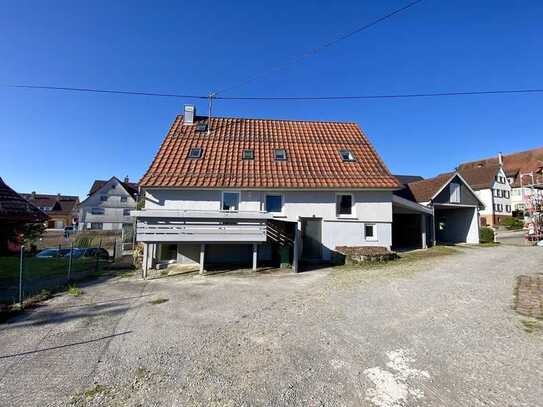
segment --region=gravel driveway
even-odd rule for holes
[[[197,275],[169,277],[145,282],[134,278],[118,278],[84,287],[81,297],[58,296],[33,312],[0,326],[0,403],[7,406],[82,405],[209,405],[213,406],[264,405],[330,406],[361,405],[386,407],[405,406],[542,406],[543,394],[543,329],[526,330],[522,319],[510,309],[514,275],[543,269],[543,248],[502,246],[486,248],[460,247],[457,254],[367,270],[325,269],[297,274],[278,271],[266,275],[241,272],[202,277]]]

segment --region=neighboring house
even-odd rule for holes
[[[478,198],[476,193],[459,172],[443,173],[430,179],[414,180],[400,176],[398,178],[406,182],[401,190],[395,192],[396,197],[416,203],[432,210],[434,215],[430,218],[434,226],[428,229],[433,234],[432,239],[439,243],[466,243],[475,244],[479,243],[479,210],[484,209],[484,203]],[[400,233],[405,230],[409,230],[408,226],[413,223],[407,216],[405,219],[395,219],[394,229],[398,229],[398,237],[403,245],[419,238],[412,234]]]
[[[136,208],[138,196],[138,185],[135,183],[131,183],[127,177],[122,181],[115,177],[113,177],[107,181],[97,180],[93,183],[86,199],[79,204],[79,230],[121,230],[124,225],[132,225],[135,219],[131,216],[130,211]]]
[[[13,190],[0,178],[0,253],[16,249],[17,243],[17,238],[22,233],[24,226],[28,224],[41,223],[45,222],[47,218],[46,214]]]
[[[532,194],[543,199],[543,147],[540,147],[520,152],[504,155],[500,153],[495,157],[459,164],[459,170],[475,168],[482,168],[490,166],[495,166],[501,163],[505,174],[511,187],[511,201],[512,211],[517,211],[522,212],[525,208],[526,203]]]
[[[375,246],[390,248],[392,243],[392,192],[399,186],[356,123],[251,119],[218,117],[209,118],[195,116],[189,106],[184,115],[176,118],[140,183],[145,199],[145,209],[133,212],[137,218],[137,240],[144,243],[144,271],[160,261],[199,265],[202,272],[205,264],[232,262],[256,265],[257,261],[288,260],[296,271],[299,259],[307,262],[330,261],[337,246]]]
[[[20,195],[32,204],[47,214],[48,217],[46,227],[49,229],[63,229],[68,226],[76,225],[78,221],[78,213],[79,197],[75,196],[70,196],[58,194],[39,194],[35,192],[30,193],[21,193]]]
[[[504,171],[500,165],[488,165],[483,167],[459,170],[459,172],[475,192],[477,196],[484,204],[485,208],[480,210],[480,226],[496,226],[504,219],[512,216],[511,187]]]

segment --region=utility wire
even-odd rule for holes
[[[84,88],[62,87],[49,86],[29,85],[6,85],[7,87],[31,89],[54,90],[62,91],[79,92],[104,93],[109,94],[118,94],[129,95],[144,96],[167,97],[177,98],[194,99],[207,99],[209,96],[187,95],[167,93],[146,92],[132,91],[114,90],[104,89]]]
[[[344,34],[332,40],[312,49],[297,57],[293,57],[289,61],[282,65],[275,66],[234,85],[212,93],[216,99],[216,95],[226,92],[252,82],[273,72],[279,71],[310,57],[328,48],[361,32],[410,8],[423,1],[424,0],[415,0],[408,4],[391,12],[368,23],[354,30]]]
[[[488,90],[459,91],[417,93],[393,94],[357,95],[319,96],[281,96],[277,97],[271,96],[254,97],[218,96],[212,97],[219,100],[250,101],[308,101],[331,100],[349,100],[382,99],[417,98],[438,97],[480,95],[515,94],[528,94],[543,93],[543,88],[531,88],[527,89],[510,89]],[[207,100],[210,95],[190,95],[171,93],[145,92],[104,89],[64,87],[31,85],[5,85],[8,87],[30,89],[50,90],[54,91],[83,92],[127,95],[134,96],[141,96],[164,97],[186,99],[196,99]]]

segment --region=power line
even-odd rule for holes
[[[266,70],[232,86],[213,92],[213,95],[217,95],[242,86],[246,84],[254,81],[270,73],[282,70],[288,67],[312,56],[334,45],[339,42],[347,39],[359,33],[408,9],[423,1],[424,0],[416,0],[408,4],[370,22],[354,30],[344,34],[332,40],[312,49],[297,57],[293,57],[286,63]]]
[[[343,96],[305,96],[297,97],[298,96],[287,97],[215,97],[215,99],[226,100],[241,100],[264,101],[307,101],[330,100],[351,100],[374,99],[418,98],[425,97],[459,96],[476,95],[509,94],[543,93],[543,89],[512,89],[508,90],[492,90],[470,91],[433,92],[427,93],[397,94],[365,95]]]
[[[418,98],[459,96],[480,95],[517,94],[526,94],[543,93],[543,88],[530,88],[528,89],[510,89],[488,90],[460,91],[435,92],[421,93],[389,94],[359,95],[316,96],[266,96],[256,97],[214,96],[213,99],[228,101],[228,100],[237,101],[308,101],[331,100],[350,100],[383,99]],[[7,87],[44,90],[75,92],[84,92],[108,94],[116,94],[134,96],[169,97],[169,98],[192,99],[207,100],[210,95],[189,95],[183,94],[117,90],[89,88],[60,87],[52,86],[30,85],[6,85]]]
[[[7,87],[31,89],[54,90],[62,91],[81,92],[101,93],[143,96],[168,97],[174,98],[197,99],[207,99],[209,96],[187,95],[168,93],[146,92],[134,91],[112,90],[106,89],[84,88],[62,87],[49,86],[31,85],[6,85]]]

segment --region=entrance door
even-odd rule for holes
[[[301,224],[301,229],[303,245],[302,256],[304,260],[322,260],[322,246],[321,242],[322,234],[322,219],[306,218],[308,219],[302,219]]]

